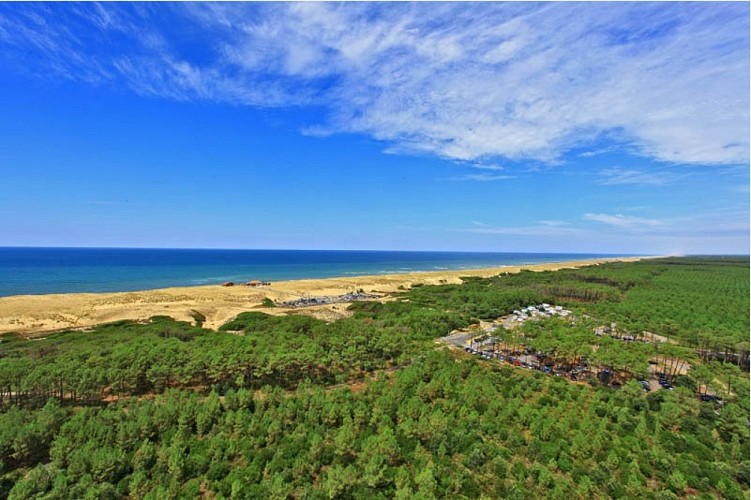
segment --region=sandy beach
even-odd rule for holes
[[[143,320],[156,315],[164,315],[185,321],[194,321],[193,315],[197,312],[206,317],[205,326],[214,330],[243,311],[258,310],[273,314],[297,313],[310,314],[325,320],[333,320],[347,315],[345,303],[291,309],[282,307],[267,308],[260,306],[265,297],[277,302],[293,300],[304,297],[340,295],[362,289],[365,293],[386,294],[417,284],[461,283],[461,276],[489,277],[504,272],[518,272],[523,269],[539,271],[578,267],[614,261],[637,261],[642,257],[625,258],[599,259],[531,265],[464,270],[451,270],[431,272],[283,281],[257,288],[241,285],[226,287],[219,285],[169,288],[134,292],[104,293],[82,293],[14,296],[0,298],[0,334],[12,332],[33,336],[63,329],[91,327],[95,325],[124,319]]]

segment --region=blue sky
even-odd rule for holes
[[[364,3],[0,4],[0,246],[117,246],[150,247],[451,250],[640,253],[749,253],[749,5],[745,3]]]

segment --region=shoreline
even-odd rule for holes
[[[261,302],[266,298],[279,302],[314,296],[341,295],[361,289],[366,293],[390,294],[417,284],[429,285],[462,283],[460,277],[488,277],[507,272],[514,273],[524,270],[541,271],[573,268],[610,262],[632,262],[657,256],[619,257],[470,269],[425,271],[394,274],[348,276],[280,281],[263,287],[207,285],[174,287],[140,291],[118,292],[47,294],[39,295],[17,295],[0,298],[0,334],[13,333],[29,336],[69,329],[79,329],[119,320],[144,320],[156,315],[165,315],[181,321],[194,322],[193,314],[197,312],[206,317],[204,327],[215,330],[241,312],[257,310],[272,314],[294,313],[311,315],[329,321],[348,316],[346,309],[348,303],[342,303],[302,308],[277,307],[267,308],[261,306]]]
[[[507,266],[518,266],[567,261],[641,256],[630,254],[476,252],[354,251],[342,250],[236,250],[147,249],[109,248],[100,249],[78,248],[40,248],[0,247],[0,297],[79,293],[103,293],[136,292],[176,287],[190,287],[219,284],[230,281],[241,283],[253,280],[278,282],[292,280],[334,278],[454,270],[465,270]]]

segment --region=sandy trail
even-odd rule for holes
[[[107,293],[83,293],[15,296],[0,298],[0,334],[14,332],[30,335],[64,329],[88,327],[107,322],[126,319],[141,320],[157,315],[164,315],[185,321],[193,321],[194,311],[206,316],[205,327],[215,329],[242,312],[255,309],[274,314],[283,314],[290,311],[314,315],[323,319],[332,320],[346,315],[346,303],[300,309],[274,308],[261,308],[261,302],[267,297],[277,302],[308,296],[340,295],[361,289],[368,293],[388,293],[417,284],[461,283],[460,276],[490,277],[503,272],[518,272],[523,269],[539,271],[576,267],[614,261],[635,261],[641,258],[634,258],[601,259],[532,265],[463,270],[284,281],[257,288],[242,286],[225,287],[218,285],[170,288],[135,292]]]

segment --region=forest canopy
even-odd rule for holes
[[[329,323],[303,315],[271,316],[258,311],[242,313],[217,331],[159,316],[142,323],[125,321],[100,326],[90,331],[61,332],[38,340],[7,334],[0,341],[0,498],[153,498],[176,497],[259,498],[480,498],[704,497],[747,498],[749,491],[749,387],[748,360],[749,310],[748,257],[656,259],[539,273],[530,272],[466,279],[462,285],[420,286],[400,293],[385,302],[362,302],[351,305],[352,316]],[[610,367],[629,362],[635,376],[617,388],[596,380],[576,381],[473,356],[434,341],[456,329],[501,317],[527,305],[551,303],[572,310],[577,323],[546,319],[501,334],[505,340],[562,356],[586,356]],[[659,354],[685,358],[692,365],[685,375],[676,376],[671,390],[645,391],[638,381]],[[614,323],[628,333],[650,332],[670,340],[659,347],[594,336],[592,327]],[[702,399],[702,389],[712,386],[722,398]]]

